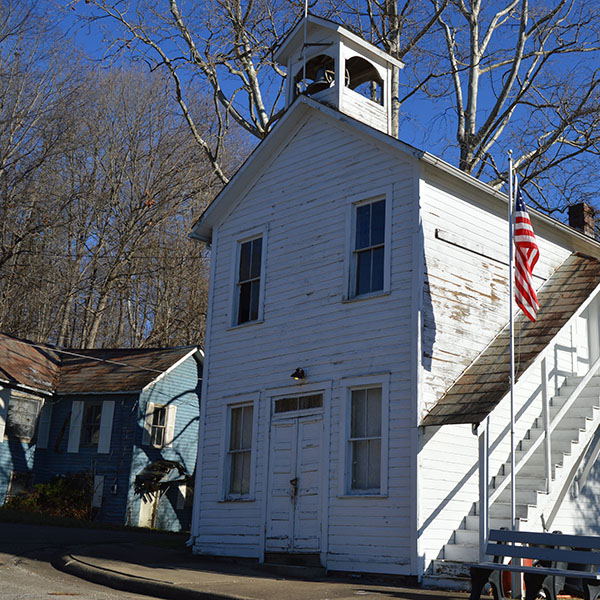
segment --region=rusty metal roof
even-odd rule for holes
[[[39,344],[34,345],[30,342],[2,334],[0,334],[0,379],[13,384],[17,384],[46,392],[52,392],[56,384],[60,362],[59,357],[50,346]]]
[[[198,348],[194,346],[158,349],[63,349],[27,341],[0,334],[0,378],[13,384],[23,385],[47,392],[65,395],[91,393],[138,392],[180,360]]]
[[[535,322],[531,322],[520,310],[515,320],[515,331],[518,336],[518,361],[515,365],[515,382],[521,376],[600,283],[600,260],[578,253],[574,253],[557,269],[538,292],[540,308]],[[508,325],[502,331],[446,392],[422,420],[421,426],[467,423],[480,423],[497,405],[509,391],[510,353],[510,332]]]

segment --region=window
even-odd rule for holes
[[[354,491],[380,492],[381,486],[382,426],[382,387],[372,387],[370,388],[351,390],[351,401],[350,435],[349,439],[351,468],[350,473],[350,488]]]
[[[237,278],[237,316],[236,325],[259,320],[260,306],[261,287],[262,237],[258,237],[240,244],[239,253],[239,264]]]
[[[42,401],[19,394],[15,392],[10,399],[7,412],[5,433],[7,437],[18,439],[25,442],[30,442],[34,438]]]
[[[151,425],[150,442],[152,446],[160,448],[164,446],[166,427],[166,407],[163,405],[159,405],[155,404],[151,417]]]
[[[112,428],[115,405],[115,401],[111,400],[97,401],[72,400],[72,404],[67,449],[68,453],[77,453],[81,447],[94,448],[99,454],[108,454],[111,448]]]
[[[384,274],[385,252],[386,216],[385,198],[374,201],[355,205],[355,216],[353,262],[353,273],[354,283],[351,296],[358,296],[384,290]]]
[[[302,410],[306,410],[318,408],[322,408],[323,404],[323,398],[322,394],[313,394],[313,395],[294,397],[286,397],[275,400],[275,413],[281,413]]]
[[[250,492],[251,466],[251,456],[253,421],[253,405],[230,408],[230,430],[228,456],[229,476],[228,495],[232,497],[239,497],[248,496]]]
[[[175,436],[175,424],[177,407],[173,404],[166,405],[147,402],[144,420],[144,431],[142,441],[142,445],[150,445],[156,448],[172,447]]]
[[[86,402],[84,408],[81,432],[80,446],[91,447],[97,447],[99,442],[102,410],[102,402]]]

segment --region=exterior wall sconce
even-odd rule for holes
[[[291,375],[292,378],[297,381],[304,379],[306,375],[304,369],[300,368],[296,368],[294,372]]]

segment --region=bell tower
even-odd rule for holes
[[[309,15],[298,23],[286,37],[273,56],[277,63],[287,66],[286,109],[301,94],[309,96],[375,128],[388,134],[392,134],[391,121],[392,98],[391,85],[393,68],[403,68],[404,64],[336,23],[313,15]]]

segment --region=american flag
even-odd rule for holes
[[[515,299],[517,304],[531,321],[535,321],[539,305],[533,284],[532,273],[540,255],[531,223],[516,176],[514,180],[514,196],[515,200],[514,213],[515,272]]]

